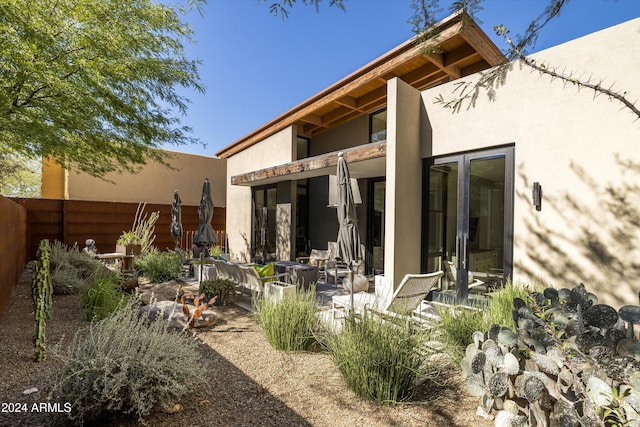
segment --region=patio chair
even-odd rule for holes
[[[317,280],[327,281],[326,272],[326,266],[332,256],[330,250],[324,250],[312,249],[310,255],[307,257],[297,257],[296,260],[298,263],[311,265],[317,267],[318,271],[318,276]]]
[[[329,250],[333,257],[328,261],[326,269],[326,279],[327,283],[332,283],[336,285],[345,277],[347,276],[350,271],[349,266],[338,258],[334,256],[338,254],[338,247],[337,242],[328,242]],[[360,248],[362,256],[362,261],[359,266],[355,271],[356,274],[364,275],[365,262],[365,254],[366,248],[364,244],[360,244]]]
[[[263,276],[261,277],[254,267],[249,265],[236,265],[239,273],[238,278],[238,283],[242,289],[247,289],[258,296],[262,295],[266,281],[272,281],[285,280],[290,275],[287,273],[275,274],[271,276]]]
[[[423,274],[406,274],[391,298],[362,292],[353,295],[353,307],[351,307],[351,295],[332,296],[332,310],[334,318],[337,310],[348,310],[353,308],[354,314],[364,316],[368,311],[385,316],[398,317],[408,317],[414,312],[429,293],[444,273],[441,271]]]
[[[447,275],[448,280],[455,285],[457,281],[457,270],[455,265],[453,261],[446,260],[445,263],[445,268]],[[483,286],[487,287],[484,281],[477,279],[473,276],[472,272],[468,272],[468,289],[477,288],[475,287]]]

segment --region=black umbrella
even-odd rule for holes
[[[181,200],[177,190],[175,190],[173,200],[171,212],[171,219],[170,234],[175,240],[175,250],[179,250],[179,245],[180,239],[183,235],[183,231],[181,219]]]
[[[209,248],[213,244],[217,243],[217,237],[211,225],[211,221],[213,217],[214,207],[211,195],[210,184],[208,178],[205,178],[202,190],[202,194],[200,204],[198,209],[199,221],[199,225],[193,240],[194,244],[198,247],[200,253],[204,248],[207,253]]]

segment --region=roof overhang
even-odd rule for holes
[[[278,117],[216,153],[218,157],[227,158],[292,125],[296,125],[298,135],[311,137],[363,114],[385,107],[387,100],[386,81],[397,77],[420,90],[463,77],[500,64],[506,60],[502,53],[465,11],[459,11],[434,26],[433,37],[420,43],[416,37],[409,40]],[[425,46],[436,46],[438,53],[426,53]]]
[[[329,153],[303,159],[284,164],[249,172],[231,177],[231,185],[256,186],[291,180],[296,180],[336,174],[339,151]],[[384,176],[386,168],[386,142],[379,142],[359,146],[341,151],[348,165],[351,178],[363,178]]]

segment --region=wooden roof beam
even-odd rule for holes
[[[320,169],[337,167],[338,152],[333,152],[325,154],[295,161],[289,163],[266,168],[232,176],[231,181],[231,185],[249,185],[266,179],[279,178],[284,178],[291,174]],[[381,142],[362,145],[351,149],[342,150],[345,160],[350,163],[368,160],[386,156],[386,142]]]
[[[312,124],[318,126],[322,126],[322,119],[320,116],[313,114],[308,114],[308,115],[301,117],[300,120],[302,122]]]
[[[336,100],[335,102],[340,105],[353,109],[358,109],[357,101],[354,97],[347,95],[345,95],[345,96]]]

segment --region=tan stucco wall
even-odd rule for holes
[[[42,173],[41,178],[41,197],[45,199],[69,199],[67,190],[68,182],[68,172],[54,162],[46,158],[42,160],[42,165],[41,169]]]
[[[420,145],[421,100],[419,91],[399,79],[395,78],[388,81],[387,88],[388,101],[387,108],[387,137],[385,215],[385,250],[384,266],[385,286],[388,295],[390,288],[395,289],[406,274],[416,274],[420,272],[421,226],[421,207],[422,187]]]
[[[255,170],[290,162],[295,159],[296,141],[296,129],[293,125],[254,145],[232,156],[227,159],[227,206],[226,215],[227,233],[229,244],[229,249],[232,259],[247,263],[250,259],[252,206],[251,193],[251,188],[247,186],[238,186],[230,185],[230,180],[232,176]],[[290,231],[286,232],[286,238],[290,239]]]
[[[452,99],[455,85],[449,84],[422,92],[423,104],[428,116],[432,132],[422,140],[424,151],[433,151],[434,156],[515,142],[514,275],[514,280],[569,287],[581,282],[603,302],[616,306],[637,304],[640,287],[640,140],[640,127],[636,117],[618,103],[603,95],[595,97],[593,91],[574,87],[516,64],[507,75],[505,84],[496,90],[494,102],[482,91],[475,106],[455,113],[433,102],[438,93]],[[632,101],[640,99],[640,18],[539,53],[533,57],[546,64],[596,82],[603,80],[603,86],[626,92]],[[543,187],[542,211],[537,212],[531,202],[532,183],[538,181]]]
[[[314,156],[360,145],[368,144],[369,140],[369,115],[365,114],[339,126],[332,128],[313,137],[310,141],[310,156]]]
[[[66,194],[62,197],[50,197],[77,200],[162,203],[167,204],[172,202],[174,191],[178,189],[183,205],[199,205],[203,183],[206,177],[210,179],[212,197],[215,206],[226,207],[226,160],[204,156],[183,153],[171,152],[174,157],[167,161],[177,170],[171,170],[158,163],[151,162],[144,166],[138,174],[106,174],[103,180],[72,171],[67,171]],[[60,171],[53,168],[50,175],[43,170],[43,195],[45,186],[49,186],[49,178],[54,182],[59,179]]]

